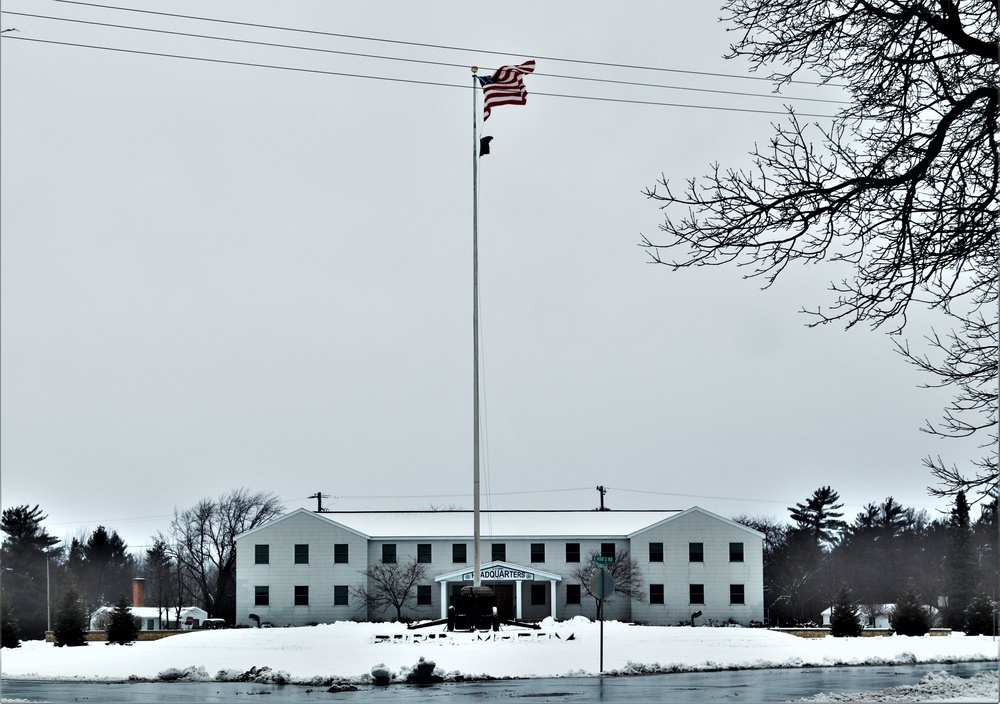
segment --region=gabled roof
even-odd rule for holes
[[[528,510],[524,511],[481,511],[481,533],[484,541],[500,541],[507,539],[619,538],[624,540],[629,534],[674,515],[677,511],[561,511]],[[452,511],[406,511],[332,512],[314,515],[366,538],[379,540],[462,539],[471,540],[473,532],[473,512],[468,510]],[[307,510],[300,509],[292,514]]]
[[[273,520],[237,535],[235,540],[238,541],[248,537],[261,530],[270,528],[282,522],[295,517],[304,515],[327,524],[338,527],[367,540],[372,537],[361,532],[347,525],[341,523],[328,517],[328,514],[317,513],[304,508],[298,508]]]
[[[693,513],[699,513],[759,537],[764,537],[759,532],[696,506],[683,511],[615,510],[602,511],[586,510],[568,510],[482,511],[480,521],[482,539],[487,542],[533,538],[538,540],[574,538],[585,539],[629,539],[652,529]],[[305,508],[299,508],[237,536],[238,541],[296,516],[305,516],[356,535],[366,540],[396,540],[471,539],[473,531],[473,512],[468,510],[430,511],[399,511],[315,512]]]
[[[677,513],[656,523],[644,527],[626,536],[632,538],[640,534],[681,518],[696,513],[701,514],[722,522],[728,525],[750,533],[757,537],[764,538],[763,534],[756,530],[736,522],[713,513],[697,506],[692,507]]]

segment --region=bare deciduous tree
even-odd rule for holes
[[[263,492],[252,493],[242,488],[224,495],[215,500],[204,499],[188,510],[176,511],[171,526],[174,556],[183,572],[197,584],[204,608],[213,616],[219,616],[231,622],[235,619],[235,602],[236,536],[279,516],[283,510],[280,500],[274,494]]]
[[[905,357],[955,390],[954,404],[945,410],[944,422],[927,428],[943,435],[966,435],[984,429],[995,438],[971,478],[935,459],[926,461],[948,494],[966,486],[984,494],[996,479],[997,375],[997,201],[1000,188],[1000,150],[997,142],[1000,101],[997,85],[1000,2],[983,0],[727,0],[723,18],[739,32],[729,56],[747,58],[756,69],[767,69],[779,91],[798,81],[835,84],[847,90],[849,101],[826,127],[801,121],[791,110],[786,124],[776,125],[769,144],[752,149],[753,168],[734,170],[715,165],[704,179],[689,179],[679,192],[665,178],[646,194],[664,205],[666,242],[643,241],[654,261],[675,268],[735,264],[770,286],[790,265],[834,262],[847,276],[831,284],[833,303],[811,310],[815,324],[839,321],[849,327],[861,322],[895,332],[902,331],[913,303],[951,314],[958,324],[949,336],[929,338],[937,353],[933,359],[900,345]]]
[[[604,597],[604,601],[610,601],[616,596],[621,596],[629,600],[645,603],[646,597],[643,587],[643,576],[639,565],[631,556],[627,549],[623,548],[617,551],[614,562],[606,565],[605,570],[611,574],[615,581],[614,595],[610,597]],[[599,569],[592,559],[602,554],[599,550],[591,550],[587,560],[574,570],[571,577],[580,583],[585,593],[594,598],[597,603],[601,602],[592,592],[590,588],[590,581],[595,572]]]
[[[402,621],[402,608],[415,599],[414,587],[426,579],[426,565],[411,557],[407,562],[375,563],[362,573],[368,578],[368,586],[352,588],[352,592],[366,609],[379,611],[392,607],[396,609],[396,620]]]

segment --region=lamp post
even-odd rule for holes
[[[50,556],[46,553],[46,617],[47,615],[46,631],[51,633],[51,600],[50,577]],[[0,569],[0,578],[4,572],[13,572],[18,571],[13,568],[8,567],[4,567]],[[23,574],[33,581],[34,581],[31,574],[23,570],[19,572]],[[2,595],[2,583],[0,583],[0,595]]]
[[[48,554],[46,554],[46,599],[47,621],[47,627],[46,629],[47,633],[52,631],[51,620],[51,604],[50,581],[50,569],[49,567],[50,559]]]

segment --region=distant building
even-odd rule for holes
[[[199,628],[209,614],[204,610],[195,606],[181,607],[179,613],[177,607],[158,607],[145,605],[145,579],[136,577],[133,581],[133,594],[131,610],[132,615],[140,620],[140,629],[144,631]],[[105,631],[115,606],[104,606],[99,608],[91,615],[89,627],[93,631]]]
[[[763,619],[762,533],[697,507],[681,511],[482,511],[482,581],[494,589],[502,617],[536,620],[549,616],[562,620],[579,615],[596,618],[596,603],[573,573],[591,560],[592,555],[611,555],[626,549],[640,568],[644,602],[630,601],[619,595],[605,603],[605,619],[669,625],[690,621],[693,612],[702,612],[697,623],[730,621],[746,625]],[[395,611],[369,612],[353,593],[359,588],[370,588],[365,572],[377,562],[416,560],[427,565],[426,581],[416,587],[414,602],[404,609],[403,618],[421,620],[445,617],[450,595],[473,582],[472,511],[366,512],[315,512],[300,508],[237,537],[237,624],[251,625],[250,613],[274,625],[302,625],[355,619],[382,620],[395,618]]]
[[[140,607],[132,606],[131,613],[140,620],[140,629],[144,631],[186,629],[198,629],[208,616],[207,612],[199,607],[181,607],[179,622],[176,608],[165,607],[161,608],[148,606]],[[105,606],[97,609],[92,615],[90,621],[90,630],[106,630],[111,613],[115,607],[111,606]]]
[[[896,604],[861,604],[858,609],[862,627],[868,629],[891,629],[890,620]],[[940,613],[938,609],[929,605],[925,607],[931,615],[932,626],[936,627],[940,625]],[[822,626],[829,627],[831,624],[832,606],[821,612]]]

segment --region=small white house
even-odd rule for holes
[[[862,627],[868,629],[891,629],[890,619],[895,608],[895,604],[861,604],[858,608]],[[832,606],[821,613],[822,625],[828,628],[831,624]],[[940,620],[939,610],[930,606],[925,606],[932,616],[932,624],[936,626]]]
[[[188,629],[199,628],[208,616],[206,611],[198,607],[182,607],[180,611],[180,620],[176,608],[161,608],[144,606],[134,607],[130,607],[132,615],[140,620],[140,630],[147,631],[170,629]],[[108,621],[115,607],[111,606],[104,606],[97,609],[91,617],[89,626],[91,631],[106,631]]]
[[[894,608],[894,604],[878,604],[876,605],[859,605],[858,609],[861,622],[863,628],[878,629],[890,629],[889,619]],[[822,626],[827,627],[831,626],[832,606],[821,612]]]

